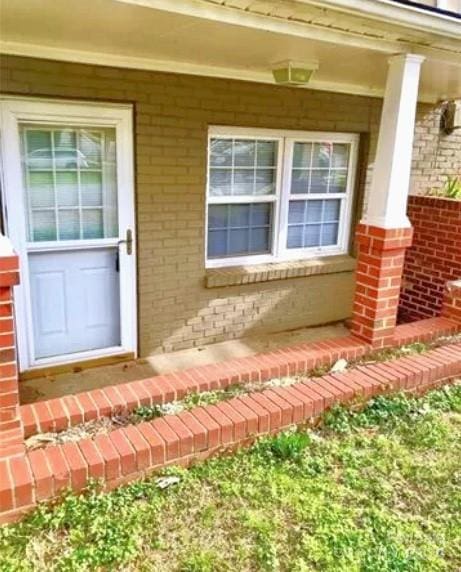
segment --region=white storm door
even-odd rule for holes
[[[21,283],[16,299],[20,364],[22,370],[54,363],[61,363],[112,354],[136,351],[136,325],[133,174],[131,109],[124,106],[103,106],[77,103],[23,100],[13,98],[2,101],[2,160],[4,175],[7,231],[21,259]]]

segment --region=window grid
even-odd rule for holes
[[[230,195],[210,195],[210,197],[226,196],[239,197],[270,197],[274,195],[275,191],[275,182],[277,166],[278,149],[276,144],[274,155],[274,160],[275,164],[269,165],[258,165],[258,153],[259,145],[265,143],[277,143],[273,140],[261,140],[249,138],[245,139],[236,137],[234,138],[219,138],[222,141],[228,141],[231,145],[231,165],[214,165],[210,163],[209,169],[210,173],[218,171],[230,171],[231,175],[231,191]],[[236,143],[246,141],[254,143],[254,152],[253,165],[237,165],[235,160],[236,158]],[[248,195],[235,193],[236,181],[236,172],[237,170],[253,172],[252,193]],[[257,175],[258,171],[271,171],[273,175],[272,185],[274,185],[274,191],[271,193],[265,193],[257,194]],[[219,139],[217,138],[210,138],[210,147],[213,143],[213,141]],[[210,160],[211,158],[211,146],[210,148]]]
[[[265,203],[269,207],[266,213],[260,207],[264,207],[264,203],[240,203],[238,204],[216,205],[210,205],[210,212],[218,209],[226,211],[225,220],[225,224],[221,226],[214,226],[209,222],[208,230],[210,234],[226,233],[226,244],[225,253],[221,256],[225,256],[232,251],[231,238],[233,231],[240,230],[242,234],[247,233],[246,241],[246,249],[242,247],[242,255],[249,252],[262,253],[268,253],[270,250],[272,230],[273,209],[272,205]],[[238,224],[232,221],[233,210],[237,210],[239,206],[242,207],[248,207],[248,222],[245,224],[242,223]],[[262,248],[259,250],[251,251],[251,247],[255,244],[258,231],[263,231],[267,236],[267,248]],[[257,210],[259,206],[259,217],[267,218],[267,222],[256,221],[258,215]]]
[[[327,179],[326,194],[330,194],[333,179],[332,174],[341,173],[345,174],[347,178],[348,167],[334,167],[333,164],[335,146],[344,145],[343,143],[308,142],[294,141],[293,146],[292,173],[307,172],[308,176],[307,189],[306,194],[314,194],[318,195],[323,193],[312,191],[313,177],[313,172],[327,172]],[[306,144],[310,145],[309,158],[309,165],[304,167],[299,165],[295,165],[294,157],[297,145],[304,145]],[[318,165],[314,165],[314,159],[316,146],[328,145],[330,147],[329,152],[329,163],[327,167],[323,167]],[[293,192],[293,177],[291,178],[290,193],[294,195],[299,195],[304,193],[297,192]],[[348,149],[346,160],[347,165],[349,162],[349,157],[350,149]],[[345,191],[337,191],[341,193]]]
[[[309,199],[296,200],[290,200],[289,211],[293,202],[299,202],[303,203],[303,217],[301,221],[290,222],[289,219],[287,224],[288,228],[288,234],[291,233],[289,229],[295,227],[302,228],[302,240],[303,244],[299,247],[291,247],[294,248],[311,248],[306,243],[305,231],[306,227],[320,227],[319,234],[320,247],[333,245],[330,243],[326,242],[325,234],[325,230],[333,225],[336,225],[336,238],[335,245],[337,241],[339,233],[339,227],[341,219],[341,214],[343,207],[343,199],[332,199],[336,202],[339,202],[338,213],[337,217],[331,219],[327,218],[325,213],[327,205],[327,201],[330,197],[319,199],[316,197],[309,197]],[[319,219],[311,222],[308,219],[309,205],[315,202],[321,202],[321,207]],[[287,240],[287,248],[291,248],[288,245],[289,240]]]
[[[351,198],[356,166],[358,136],[350,134],[293,132],[260,129],[230,128],[211,128],[209,141],[218,139],[231,141],[244,139],[253,140],[277,140],[278,155],[275,171],[276,186],[274,195],[259,195],[255,197],[228,195],[213,195],[207,190],[207,205],[219,204],[223,205],[244,202],[273,201],[271,233],[271,241],[273,245],[271,252],[261,255],[257,253],[213,257],[207,255],[207,265],[214,267],[252,263],[302,259],[324,254],[336,254],[347,252],[348,244],[349,227],[351,216]],[[314,222],[303,221],[303,227],[312,227],[319,226],[319,240],[316,246],[305,246],[305,239],[303,236],[303,246],[292,248],[288,247],[288,230],[292,225],[289,221],[289,211],[292,201],[304,201],[304,210],[308,209],[308,202],[322,200],[319,220]],[[330,175],[344,173],[343,190],[332,192],[331,185],[339,183],[328,175],[326,192],[310,192],[311,177],[314,170],[326,172]],[[309,185],[304,193],[292,193],[293,169],[309,171]],[[296,143],[307,143],[311,145],[308,164],[304,167],[294,166],[294,151]],[[328,157],[328,166],[319,167],[314,164],[314,148],[315,144],[319,146],[326,144],[331,146]],[[336,220],[325,219],[326,200],[338,202]],[[232,164],[227,167],[231,169],[235,162],[232,157]],[[211,172],[211,150],[209,156]],[[207,244],[210,238],[207,231]],[[334,145],[339,145],[336,151]]]
[[[38,127],[23,127],[24,168],[28,214],[29,241],[34,242],[43,240],[34,238],[37,233],[34,224],[36,214],[48,212],[53,213],[54,219],[54,236],[53,241],[68,240],[84,240],[90,238],[105,238],[110,234],[106,215],[104,157],[104,152],[106,143],[105,132],[91,129],[89,133],[98,135],[100,146],[100,168],[94,168],[88,167],[83,170],[84,173],[96,173],[100,175],[101,187],[101,205],[83,205],[81,170],[78,152],[81,148],[82,128],[74,127],[68,129],[75,137],[75,168],[62,168],[56,165],[57,147],[55,139],[56,131],[66,129],[66,127],[55,126],[51,127],[41,126]],[[28,164],[29,153],[28,134],[33,131],[50,133],[50,153],[51,167],[30,168]],[[32,199],[31,173],[47,173],[51,174],[54,202],[53,206],[33,206]],[[57,174],[75,173],[77,180],[77,205],[61,205],[58,196],[58,187]],[[101,215],[102,225],[102,237],[91,237],[85,236],[84,221],[84,212],[98,211]],[[68,213],[73,212],[78,212],[78,237],[62,238],[64,231],[60,224],[63,219],[63,211]]]

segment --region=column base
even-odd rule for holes
[[[396,323],[405,251],[412,243],[413,228],[386,229],[366,224],[358,224],[356,231],[356,237],[358,252],[356,283],[351,331],[355,336],[367,342],[375,348],[384,348],[392,345]]]

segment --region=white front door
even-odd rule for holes
[[[132,110],[127,106],[86,104],[70,101],[49,101],[13,98],[4,98],[1,103],[2,167],[6,229],[21,260],[21,284],[15,296],[20,366],[22,370],[106,355],[136,351],[136,322],[132,127]]]

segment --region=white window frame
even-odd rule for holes
[[[310,259],[322,256],[344,254],[348,253],[351,228],[352,208],[357,166],[359,135],[351,133],[323,132],[232,127],[226,126],[210,126],[208,133],[207,164],[205,252],[206,268],[213,268]],[[216,138],[229,139],[273,140],[278,142],[276,181],[276,189],[274,195],[248,196],[243,195],[233,196],[210,196],[209,184],[211,139]],[[257,203],[274,203],[273,212],[271,252],[266,254],[255,254],[218,258],[208,258],[208,205],[226,204]],[[345,143],[350,145],[346,191],[341,193],[290,194],[291,184],[293,147],[296,142],[327,143]],[[286,246],[288,223],[288,209],[290,200],[306,200],[307,196],[311,200],[332,199],[337,198],[342,200],[337,245],[291,249]]]

